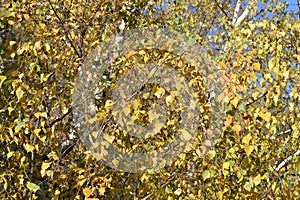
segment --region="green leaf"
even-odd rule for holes
[[[246,104],[245,103],[241,103],[238,107],[238,110],[242,112],[246,112]]]
[[[172,193],[172,189],[167,186],[165,189],[165,192],[168,194]]]

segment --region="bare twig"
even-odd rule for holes
[[[218,8],[223,12],[226,17],[228,17],[227,13],[225,11],[221,5],[216,1],[218,0],[214,0],[217,5]]]

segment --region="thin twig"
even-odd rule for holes
[[[53,126],[54,124],[62,120],[63,119],[72,112],[72,110],[74,109],[70,108],[67,113],[66,113],[62,116],[51,122],[48,126],[49,127]]]
[[[224,14],[228,19],[228,15],[223,8],[217,1],[218,0],[214,0],[217,5],[217,6]]]
[[[52,0],[47,0],[49,3],[51,8],[55,15],[58,19],[59,20],[62,27],[72,47],[79,58],[83,57],[82,56],[78,51],[75,46],[73,42],[73,41],[69,35],[67,30],[66,29],[64,25],[65,25],[61,18],[59,16],[51,1]]]

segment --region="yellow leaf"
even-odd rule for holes
[[[100,187],[102,188],[98,188],[98,193],[99,191],[100,196],[104,196],[105,194],[105,192],[106,188],[104,187]]]
[[[227,118],[225,122],[224,123],[225,127],[229,127],[230,126],[232,122],[232,118]]]
[[[22,89],[20,87],[16,90],[16,94],[19,101],[20,101],[20,100],[23,96],[24,93]]]
[[[27,182],[26,185],[27,188],[31,191],[35,192],[39,190],[40,188],[40,186],[35,184],[36,183]]]
[[[180,195],[182,192],[183,191],[179,188],[173,193],[176,195]]]
[[[57,195],[61,194],[60,193],[60,191],[56,189],[54,194]]]
[[[147,62],[150,58],[149,54],[146,54],[144,57],[144,62],[147,63]]]
[[[128,58],[129,58],[133,55],[137,54],[137,52],[133,50],[132,50],[128,52],[127,57]]]
[[[251,154],[254,149],[255,148],[251,145],[249,145],[245,144],[244,147],[243,147],[248,157],[250,154]]]
[[[35,43],[34,46],[35,50],[40,50],[41,48],[41,41],[39,41]]]
[[[112,143],[114,141],[115,137],[116,136],[108,135],[109,134],[104,134],[104,136],[105,140],[106,140],[110,143]]]
[[[160,87],[159,86],[154,94],[156,96],[158,97],[156,98],[159,98],[165,94],[165,90],[162,88]]]
[[[50,47],[48,43],[47,43],[44,45],[45,47],[46,52],[50,51]]]
[[[24,19],[26,20],[30,20],[30,16],[27,14],[23,14]]]
[[[253,65],[253,69],[256,71],[260,71],[260,63],[254,63]]]
[[[14,21],[12,20],[8,20],[8,24],[10,25],[14,25]]]
[[[129,116],[127,115],[131,113],[131,109],[129,107],[125,107],[124,106],[123,111],[126,117],[127,116]]]
[[[223,169],[229,169],[230,165],[230,163],[228,162],[224,162],[223,165]]]
[[[105,109],[108,110],[112,107],[113,103],[111,100],[107,100],[105,103]]]
[[[55,35],[56,34],[59,32],[59,29],[53,28],[52,27],[52,31]]]
[[[260,174],[258,175],[257,176],[253,178],[253,182],[255,185],[256,186],[261,183],[261,175]]]
[[[246,135],[248,136],[243,137],[242,141],[243,143],[248,145],[250,141],[252,138],[251,134]]]
[[[7,158],[9,158],[13,156],[14,155],[14,151],[10,151],[12,152],[7,153]]]
[[[229,102],[236,108],[238,103],[240,99],[237,95],[236,97]]]
[[[23,144],[24,147],[27,152],[33,152],[34,148],[35,150],[34,146],[31,145],[27,143],[28,144]]]
[[[208,160],[212,160],[215,156],[216,155],[216,151],[214,150],[212,150],[208,152],[207,156],[206,156]],[[197,153],[197,152],[196,151],[196,153]]]
[[[17,41],[10,41],[9,44],[9,46],[11,46],[17,43],[15,42]]]
[[[50,163],[44,162],[43,162],[41,167],[41,171],[40,172],[42,177],[44,177],[46,174],[46,170],[50,167],[51,163],[50,161]]]
[[[235,124],[234,126],[233,124],[232,130],[236,132],[236,133],[240,133],[242,129],[240,125],[239,124]]]
[[[251,30],[254,30],[256,26],[255,24],[250,23],[248,24]]]
[[[0,76],[0,87],[1,87],[3,83],[7,78],[6,76]]]
[[[13,110],[14,112],[14,108],[10,107],[8,107],[9,115],[10,115]]]
[[[269,112],[261,112],[260,115],[261,118],[268,122],[271,120],[271,113]]]
[[[119,165],[119,161],[115,159],[113,161],[112,159],[112,164],[113,162],[114,166],[118,166]]]
[[[201,157],[202,155],[201,151],[198,149],[196,149],[196,154]]]
[[[135,110],[136,110],[142,106],[142,104],[140,100],[138,99],[134,100],[131,102],[132,109],[133,108]]]
[[[76,185],[73,187],[77,188],[75,187],[79,187],[83,186],[83,185],[86,181],[86,179],[81,179],[83,180],[78,181]]]
[[[166,103],[167,105],[171,105],[172,103],[172,101],[173,103],[175,99],[174,96],[170,95],[166,97]]]
[[[15,52],[11,53],[10,57],[13,59],[14,58],[16,54],[14,53]]]
[[[90,197],[93,191],[89,188],[83,188],[83,193],[85,197],[86,198]]]
[[[43,170],[45,170],[49,168],[51,164],[51,161],[50,163],[44,162],[43,161],[41,168]]]
[[[258,92],[254,92],[252,95],[253,98],[256,99],[260,93]]]

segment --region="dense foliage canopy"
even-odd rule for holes
[[[150,1],[124,0],[120,1],[112,0],[91,1],[87,0],[43,0],[39,1],[23,0],[1,0],[0,15],[0,152],[0,199],[188,199],[297,199],[300,195],[300,142],[299,138],[300,122],[300,38],[300,25],[299,16],[287,11],[288,4],[277,0],[256,0],[244,1],[238,0]],[[72,112],[75,108],[72,102],[73,89],[76,76],[84,60],[96,46],[112,36],[126,30],[145,28],[166,28],[176,30],[191,38],[203,47],[221,72],[221,77],[226,85],[223,98],[227,105],[222,133],[215,140],[214,148],[209,150],[205,157],[201,156],[204,150],[201,143],[211,115],[207,96],[199,91],[206,91],[201,74],[197,74],[192,64],[178,57],[165,63],[174,67],[199,89],[198,97],[201,101],[202,127],[190,148],[169,165],[157,170],[152,170],[141,173],[132,173],[115,170],[107,166],[88,151],[88,147],[81,141],[73,120]],[[97,121],[107,120],[107,132],[114,131],[114,125],[108,116],[111,111],[109,96],[116,79],[137,63],[150,61],[157,62],[168,57],[170,52],[150,49],[139,49],[131,52],[114,61],[115,66],[109,74],[97,104]],[[149,83],[143,90],[141,95],[132,102],[129,109],[136,124],[151,123],[157,116],[149,113],[146,107],[159,101],[176,102],[164,87]],[[175,107],[168,114],[169,122],[155,139],[151,138],[142,141],[144,150],[150,150],[169,141],[176,132],[176,126],[182,119],[178,118],[181,108]],[[118,130],[114,136],[109,136],[109,140],[127,149],[136,148],[132,143],[139,142]]]

